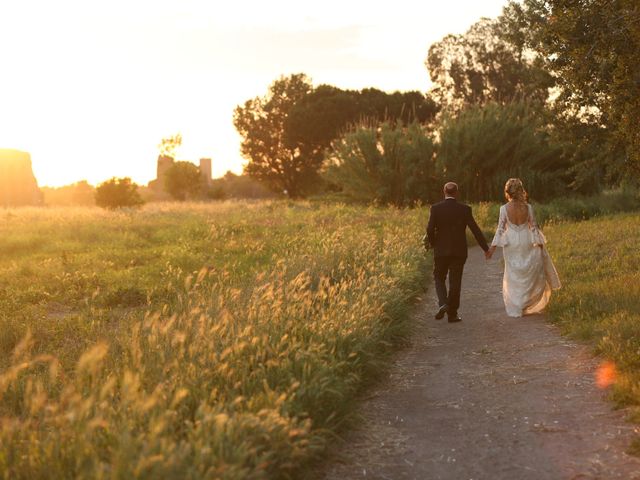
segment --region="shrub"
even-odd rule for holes
[[[144,204],[138,192],[138,186],[127,177],[123,178],[119,178],[113,177],[113,178],[100,184],[96,189],[95,196],[96,205],[105,208],[114,209],[124,207],[135,207]]]
[[[203,187],[202,183],[202,179],[199,168],[191,162],[183,161],[176,162],[167,170],[165,178],[165,189],[174,199],[182,201],[188,198],[193,198],[199,196]]]
[[[248,175],[237,175],[229,171],[223,177],[214,179],[206,191],[206,197],[215,200],[250,198],[256,199],[267,198],[273,198],[277,196],[274,192],[270,190],[264,185]]]
[[[505,181],[512,176],[521,178],[536,201],[545,201],[565,192],[570,181],[566,174],[568,166],[562,158],[561,149],[552,142],[536,112],[527,103],[519,102],[506,105],[490,104],[469,107],[456,116],[444,115],[438,127],[439,142],[437,156],[439,170],[450,180],[456,181],[461,187],[465,199],[469,201],[484,201],[501,198]]]
[[[327,179],[339,187],[343,193],[356,200],[401,206],[409,205],[419,202],[426,202],[435,197],[440,188],[435,170],[434,155],[434,144],[430,135],[423,126],[416,122],[404,126],[386,122],[378,126],[361,125],[332,144],[332,150],[328,157],[324,174]]]

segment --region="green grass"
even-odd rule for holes
[[[613,399],[620,405],[632,406],[632,411],[639,412],[640,400],[640,250],[637,243],[640,238],[640,216],[636,213],[594,219],[586,222],[549,225],[545,231],[549,241],[550,250],[563,281],[563,288],[554,295],[549,310],[551,319],[559,325],[565,333],[573,337],[594,343],[598,354],[614,363],[618,374],[612,393]],[[635,420],[640,421],[640,413],[635,413]]]
[[[124,478],[298,478],[306,463],[320,455],[333,432],[345,425],[357,393],[385,364],[385,354],[409,332],[408,312],[429,270],[420,241],[427,218],[426,209],[404,210],[313,203],[243,202],[235,203],[148,206],[138,211],[110,212],[91,208],[21,209],[0,211],[0,478]],[[640,215],[603,216],[621,206],[604,197],[597,201],[584,200],[591,210],[575,208],[575,199],[536,208],[547,213],[545,233],[565,287],[552,299],[550,316],[570,335],[593,342],[600,354],[614,361],[620,374],[613,393],[619,404],[640,405],[639,253]],[[497,220],[497,204],[474,205],[474,214],[489,239]],[[574,223],[565,220],[598,216],[588,222]],[[625,200],[624,210],[636,204]]]
[[[545,225],[544,231],[549,243],[549,249],[560,275],[564,287],[553,295],[548,313],[551,321],[559,325],[564,334],[592,344],[596,353],[614,364],[616,376],[610,396],[616,405],[629,407],[631,420],[640,423],[640,249],[637,244],[640,237],[640,213],[616,213],[638,210],[638,197],[636,193],[609,192],[597,197],[580,199],[563,199],[544,205],[535,205],[538,222]],[[486,203],[473,206],[474,215],[488,239],[494,234],[499,205]],[[640,456],[640,436],[632,444],[630,452]],[[476,242],[469,235],[470,244]]]
[[[151,206],[131,212],[111,212],[88,208],[6,210],[0,213],[0,477],[9,479],[104,478],[296,478],[304,464],[322,451],[331,433],[345,423],[356,393],[384,365],[384,353],[408,332],[408,311],[425,278],[427,260],[419,241],[426,220],[424,212],[302,203],[264,202]]]

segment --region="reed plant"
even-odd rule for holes
[[[5,210],[0,228],[0,474],[4,479],[127,479],[131,478],[230,479],[297,478],[305,464],[321,452],[330,436],[350,417],[356,392],[384,366],[384,354],[407,334],[410,303],[422,289],[427,260],[420,245],[425,211],[277,202],[145,206],[141,210],[109,212],[93,208]]]

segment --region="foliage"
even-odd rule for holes
[[[84,205],[86,206],[95,205],[95,188],[85,180],[68,185],[60,187],[41,187],[44,198],[45,205]]]
[[[541,203],[533,202],[537,222],[540,226],[588,220],[594,218],[609,216],[627,212],[640,212],[640,191],[633,189],[620,189],[605,191],[593,196],[576,196],[558,197],[547,203]],[[490,239],[494,235],[499,215],[499,209],[502,202],[484,202],[473,205],[473,212],[478,224]],[[473,236],[469,236],[469,240],[473,240]]]
[[[567,203],[567,198],[575,198],[578,205],[588,203],[588,212],[613,211],[593,204],[595,198],[603,199],[611,196],[593,196],[616,183],[614,174],[606,168],[608,161],[615,153],[608,149],[601,130],[590,131],[591,127],[581,123],[575,124],[566,119],[551,126],[551,112],[526,102],[514,102],[503,105],[495,103],[471,106],[457,113],[445,112],[432,125],[433,133],[415,123],[407,127],[386,123],[381,127],[363,124],[334,143],[327,153],[324,176],[339,189],[338,199],[408,205],[417,201],[430,202],[439,199],[444,181],[455,180],[460,186],[463,201],[485,201],[494,202],[502,200],[504,183],[510,177],[521,177],[534,201]],[[583,141],[575,140],[579,135],[583,135]]]
[[[125,213],[94,209],[9,210],[0,226],[0,408],[2,412],[0,470],[9,479],[90,478],[299,478],[304,462],[320,451],[329,434],[348,418],[356,390],[379,369],[390,343],[406,332],[409,300],[421,289],[425,261],[416,232],[423,227],[423,211],[394,211],[296,203],[224,203],[218,204],[167,204]]]
[[[405,127],[385,121],[380,126],[374,125],[368,126],[363,124],[333,143],[324,174],[328,180],[339,187],[346,196],[362,201],[403,206],[428,201],[435,198],[441,188],[435,168],[434,155],[434,143],[428,131],[418,123],[414,122]]]
[[[242,152],[249,160],[244,172],[269,185],[277,193],[285,191],[292,197],[307,196],[321,181],[317,174],[321,166],[324,152],[331,143],[359,122],[399,122],[405,125],[411,121],[427,122],[433,120],[438,108],[433,100],[418,91],[387,93],[371,87],[360,91],[344,90],[326,84],[313,88],[308,78],[302,73],[288,77],[282,77],[271,85],[267,96],[250,100],[235,110],[234,124],[243,137]]]
[[[439,108],[432,99],[417,91],[388,93],[372,88],[364,89],[360,91],[344,90],[328,85],[320,85],[297,102],[290,113],[285,126],[287,136],[298,141],[328,148],[331,143],[360,122],[399,122],[405,125],[413,121],[424,123],[432,121]]]
[[[607,188],[615,188],[629,182],[630,177],[624,173],[625,169],[624,165],[626,156],[624,149],[618,144],[611,141],[611,134],[608,128],[595,124],[585,122],[574,116],[566,115],[559,111],[560,106],[556,105],[549,112],[553,117],[553,138],[563,149],[563,155],[571,166],[569,172],[572,178],[570,186],[572,190],[583,194],[590,195]]]
[[[505,180],[511,177],[518,177],[523,180],[532,198],[539,201],[544,201],[563,193],[572,179],[567,175],[568,163],[562,156],[560,147],[554,143],[535,109],[525,102],[518,102],[502,106],[494,103],[470,107],[456,115],[450,114],[444,115],[439,126],[438,167],[449,180],[454,180],[460,185],[462,197],[468,201],[481,201],[502,199]]]
[[[274,198],[275,194],[260,183],[254,179],[247,175],[237,175],[229,171],[221,178],[214,179],[208,188],[206,194],[208,198],[217,200],[230,199],[257,199]]]
[[[175,159],[177,150],[182,144],[183,139],[181,133],[176,134],[168,137],[162,138],[160,143],[158,146],[160,156],[169,157]]]
[[[141,205],[143,202],[137,190],[138,186],[127,177],[121,178],[114,177],[109,180],[102,183],[95,188],[95,204],[101,207],[111,209],[126,207],[135,207]]]
[[[466,106],[490,102],[505,103],[524,100],[540,102],[547,100],[549,87],[553,86],[553,78],[544,70],[541,58],[525,48],[525,44],[522,32],[513,27],[514,23],[510,19],[514,12],[508,7],[502,16],[495,20],[484,18],[473,25],[465,34],[457,35],[450,34],[430,46],[426,63],[433,85],[430,93],[442,106],[452,110],[459,110]]]
[[[316,178],[316,173],[322,161],[322,146],[304,143],[287,136],[285,128],[288,116],[295,104],[312,90],[310,80],[303,74],[294,74],[288,77],[282,77],[272,83],[266,96],[253,98],[234,110],[234,125],[242,137],[241,152],[249,161],[245,168],[245,173],[263,182],[276,192],[285,192],[288,196],[295,198],[303,196]]]
[[[636,0],[601,1],[597,0],[576,1],[556,0],[525,0],[522,5],[512,2],[511,8],[518,13],[514,17],[514,23],[525,26],[528,44],[546,59],[546,67],[557,79],[560,92],[557,102],[566,113],[577,117],[582,121],[607,129],[610,133],[612,142],[622,145],[627,154],[621,170],[638,172],[640,168],[640,131],[637,126],[640,115],[640,8]]]
[[[194,198],[200,195],[202,188],[202,179],[200,171],[198,167],[192,163],[187,161],[177,161],[167,170],[164,179],[166,192],[173,198],[177,200],[183,201],[189,198]]]

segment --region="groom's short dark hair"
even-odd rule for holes
[[[457,194],[458,190],[458,186],[456,183],[452,182],[447,182],[444,186],[444,190],[445,194],[452,195],[453,195]]]

